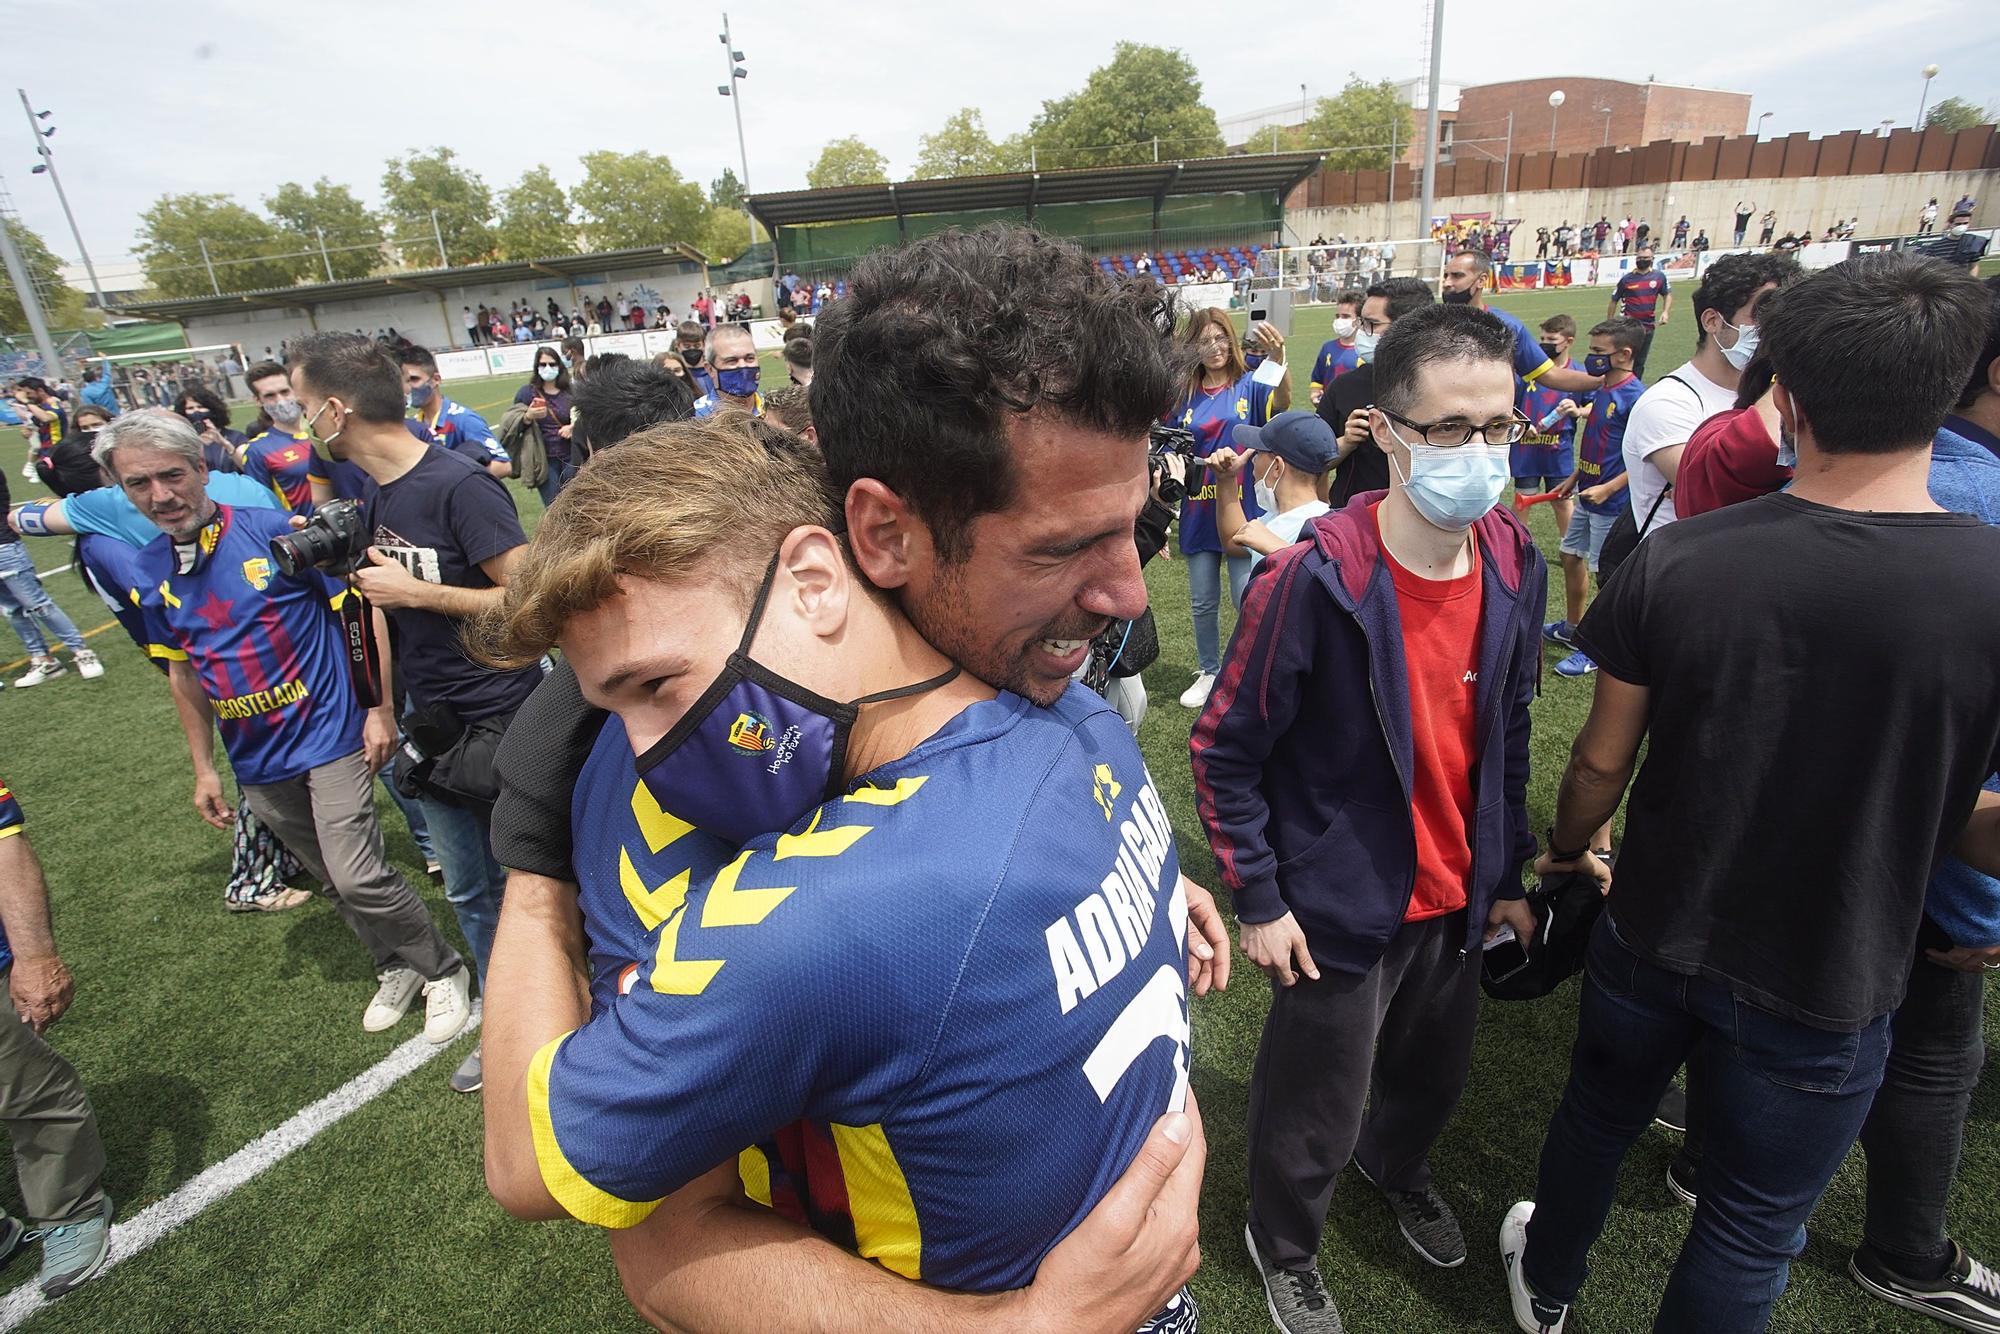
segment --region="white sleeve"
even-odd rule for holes
[[[1648,392],[1634,407],[1624,435],[1623,447],[1629,459],[1643,460],[1662,448],[1687,443],[1703,419],[1700,399],[1691,388],[1677,385],[1672,389]]]

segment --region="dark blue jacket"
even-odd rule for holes
[[[1360,974],[1375,966],[1404,917],[1414,887],[1416,856],[1410,793],[1413,743],[1403,639],[1393,580],[1367,507],[1386,494],[1373,491],[1309,525],[1300,543],[1266,559],[1248,589],[1227,658],[1190,741],[1198,809],[1240,920],[1260,924],[1293,912],[1320,967]],[[1483,598],[1476,714],[1471,875],[1465,949],[1478,950],[1492,901],[1521,897],[1520,868],[1538,847],[1526,813],[1531,701],[1539,682],[1547,568],[1520,521],[1503,505],[1473,525],[1481,556]]]

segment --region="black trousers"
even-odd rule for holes
[[[1468,1076],[1478,997],[1479,957],[1464,951],[1466,910],[1401,926],[1376,966],[1363,976],[1323,970],[1317,983],[1303,976],[1289,989],[1273,983],[1273,997],[1253,1070],[1249,1102],[1249,1221],[1261,1256],[1275,1265],[1298,1270],[1314,1265],[1335,1181],[1351,1159],[1385,1190],[1421,1190],[1430,1184],[1428,1152],[1455,1109]]]
[[[1928,918],[1922,924],[1905,998],[1892,1017],[1890,1049],[1883,1080],[1859,1137],[1866,1154],[1866,1198],[1863,1240],[1894,1271],[1916,1279],[1939,1276],[1952,1253],[1945,1213],[1961,1155],[1964,1127],[1985,1054],[1983,1031],[1984,976],[1941,967],[1925,958],[1924,949],[1950,949],[1950,940]],[[1688,1065],[1690,1123],[1682,1160],[1698,1169],[1701,1151],[1700,1099],[1695,1092],[1702,1076],[1698,1060]]]

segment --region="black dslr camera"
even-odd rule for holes
[[[355,500],[340,499],[322,503],[303,527],[271,539],[270,548],[274,562],[284,575],[293,578],[307,568],[318,568],[331,575],[346,576],[363,565],[368,544],[361,504]]]
[[[346,577],[366,564],[368,544],[361,504],[355,500],[340,499],[321,504],[302,528],[272,538],[269,545],[274,563],[288,579],[315,567],[334,577]],[[373,631],[372,609],[358,589],[350,588],[349,595],[340,600],[337,608],[354,693],[366,709],[381,704],[378,649]]]
[[[1178,507],[1186,493],[1185,479],[1191,475],[1196,465],[1198,443],[1193,433],[1183,428],[1156,423],[1151,429],[1149,440],[1149,479],[1157,488],[1160,500],[1169,507]],[[1179,456],[1184,465],[1177,470],[1168,470],[1165,462],[1172,456]]]

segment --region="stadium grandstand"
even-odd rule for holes
[[[912,181],[751,195],[747,205],[775,241],[777,266],[809,277],[838,279],[869,251],[954,227],[971,228],[994,220],[1025,223],[1082,245],[1108,273],[1137,272],[1144,258],[1162,282],[1192,281],[1219,269],[1232,277],[1269,247],[1284,244],[1284,198],[1320,168],[1322,152],[1235,155],[1124,166]]]

